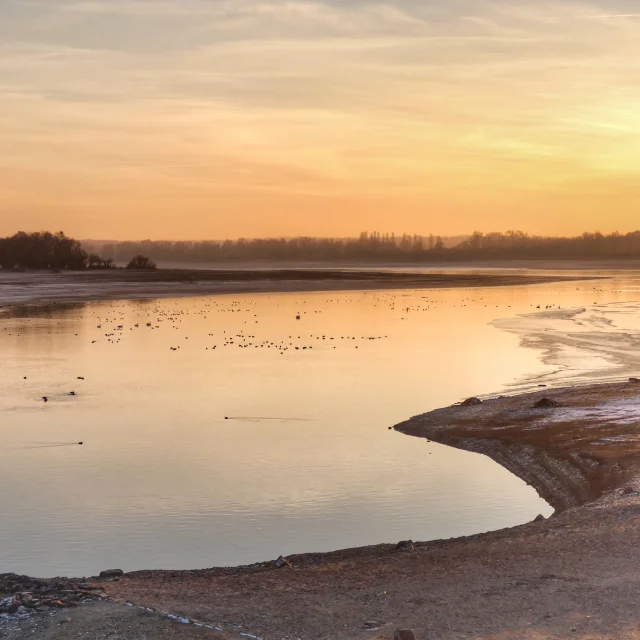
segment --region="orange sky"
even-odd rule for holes
[[[529,2],[473,0],[321,1],[271,0],[2,0],[0,7],[0,235],[22,230],[61,229],[76,237],[123,238],[207,238],[286,235],[354,235],[364,230],[447,234],[519,228],[533,233],[570,234],[586,230],[625,231],[640,227],[640,15],[633,10],[635,0]]]

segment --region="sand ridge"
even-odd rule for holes
[[[591,280],[599,278],[585,274],[581,276],[483,273],[476,272],[448,273],[437,272],[425,273],[337,269],[220,269],[216,270],[160,269],[153,271],[135,271],[116,269],[101,271],[64,272],[59,273],[38,271],[19,273],[0,271],[0,307],[21,304],[99,300],[146,299],[173,297],[252,293],[410,289],[469,288],[544,284],[554,282]]]

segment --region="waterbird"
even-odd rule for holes
[[[42,398],[45,403],[48,402],[48,398],[47,396],[43,396]]]

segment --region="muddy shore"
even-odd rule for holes
[[[607,493],[635,483],[640,473],[640,382],[627,382],[619,384],[602,384],[554,390],[545,389],[530,394],[489,399],[479,404],[461,404],[417,416],[395,426],[396,430],[408,435],[427,438],[443,444],[487,455],[535,488],[542,498],[558,511],[596,500]],[[535,408],[539,401],[555,406]]]
[[[471,273],[409,273],[355,270],[321,269],[250,269],[234,270],[160,269],[153,271],[131,271],[119,269],[104,271],[63,272],[58,273],[38,271],[19,273],[0,271],[0,307],[21,304],[102,300],[142,299],[223,294],[293,292],[413,289],[469,288],[542,284],[546,283],[598,279],[590,276],[574,277],[563,275],[546,276],[534,275]]]

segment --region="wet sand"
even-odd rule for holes
[[[0,306],[46,302],[62,302],[100,300],[142,299],[223,294],[325,291],[403,289],[468,288],[529,285],[566,281],[596,279],[588,276],[581,277],[472,273],[447,274],[437,273],[429,274],[327,269],[222,269],[216,270],[160,269],[153,271],[130,271],[119,269],[104,271],[63,272],[0,272]]]
[[[414,627],[418,639],[540,639],[544,638],[621,639],[640,638],[640,615],[637,611],[638,562],[640,558],[640,435],[640,384],[622,383],[536,392],[515,397],[490,399],[477,406],[457,405],[418,416],[394,427],[403,433],[487,454],[534,486],[557,510],[554,516],[517,527],[471,537],[415,544],[410,552],[388,545],[289,557],[293,567],[276,568],[272,561],[247,567],[193,571],[138,571],[101,586],[113,597],[222,625],[242,625],[242,630],[266,638],[391,638],[396,627]],[[541,398],[551,398],[561,406],[541,409],[532,408]]]

